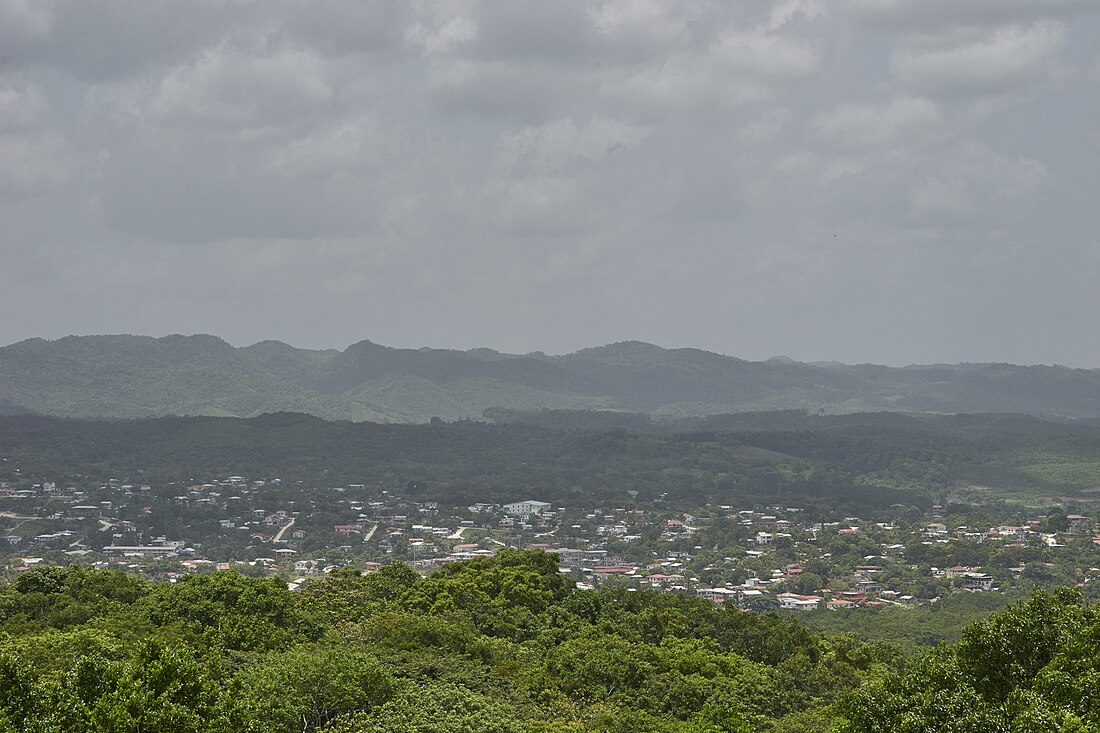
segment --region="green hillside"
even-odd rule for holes
[[[752,362],[694,349],[666,349],[638,342],[624,342],[560,356],[503,354],[489,350],[395,349],[364,341],[342,350],[311,351],[272,341],[236,349],[214,335],[162,337],[122,336],[65,337],[56,341],[33,339],[0,348],[0,412],[30,412],[69,417],[143,417],[165,415],[214,415],[248,417],[275,411],[298,411],[329,419],[410,422],[479,418],[488,410],[602,410],[634,412],[675,419],[745,411],[805,410],[835,414],[876,411],[921,413],[1008,412],[1076,418],[1100,417],[1100,371],[1056,367],[989,364],[894,368],[870,365],[812,365],[781,359]]]
[[[287,479],[417,484],[419,492],[458,504],[538,491],[546,500],[567,502],[576,497],[623,497],[632,490],[642,502],[667,494],[675,500],[698,504],[796,499],[831,509],[885,507],[898,502],[922,507],[953,498],[984,500],[996,498],[1031,504],[1097,501],[1100,427],[1092,423],[1050,422],[1024,416],[910,416],[885,413],[825,416],[796,413],[745,413],[644,426],[638,416],[621,415],[633,428],[607,424],[583,427],[568,422],[592,413],[565,413],[552,425],[471,421],[420,425],[331,422],[292,412],[250,418],[192,417],[98,421],[0,415],[0,479],[18,478],[3,472],[21,468],[22,476],[77,475],[171,481],[202,473],[218,475],[280,476]]]
[[[1088,733],[1100,725],[1095,689],[1100,672],[1100,609],[1075,589],[1041,592],[966,626],[957,642],[906,655],[894,644],[808,631],[793,618],[716,606],[708,600],[669,593],[579,589],[559,572],[557,557],[540,551],[502,549],[495,557],[456,562],[425,577],[398,563],[368,574],[344,566],[292,593],[282,578],[255,578],[228,571],[183,575],[175,583],[156,583],[117,571],[39,566],[0,588],[0,728],[9,733],[101,733],[107,731],[210,733],[771,733],[922,731],[926,733]]]

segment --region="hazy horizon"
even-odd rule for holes
[[[763,361],[780,353],[796,360],[895,365],[978,362],[1100,367],[1094,315],[1100,311],[1100,235],[1094,198],[1100,187],[1100,5],[1094,0],[857,0],[516,2],[387,0],[166,3],[150,0],[0,2],[0,343],[94,333],[211,333],[239,346],[271,338],[302,348],[341,348],[366,338],[388,346],[560,353],[630,339]]]
[[[296,349],[311,351],[334,351],[341,352],[358,343],[368,342],[387,348],[409,350],[443,350],[461,352],[489,350],[502,355],[520,357],[535,354],[551,357],[569,356],[583,351],[628,343],[638,343],[656,347],[665,350],[695,350],[752,362],[765,362],[775,359],[789,359],[800,364],[813,365],[833,363],[849,366],[871,365],[898,368],[917,366],[953,366],[969,364],[1009,364],[1015,366],[1047,366],[1091,370],[1097,368],[1050,362],[968,362],[964,361],[948,362],[919,361],[906,363],[889,363],[881,361],[846,362],[832,359],[797,358],[787,354],[776,354],[761,358],[750,358],[739,354],[721,352],[690,345],[668,345],[630,338],[599,344],[590,344],[570,351],[554,352],[537,349],[522,352],[507,351],[484,345],[445,347],[426,344],[400,344],[384,343],[368,336],[348,343],[321,347],[307,347],[280,339],[264,338],[254,341],[237,342],[209,332],[196,333],[142,334],[126,333],[70,334],[53,338],[31,337],[0,345],[0,349],[26,341],[38,339],[53,342],[68,338],[132,336],[145,338],[160,339],[176,336],[186,337],[209,336],[219,339],[234,348],[246,348],[267,342],[281,343]]]

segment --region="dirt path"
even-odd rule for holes
[[[273,539],[273,543],[277,543],[280,542],[285,532],[292,527],[295,523],[295,519],[291,518],[289,522],[280,529]]]

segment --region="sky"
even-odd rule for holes
[[[0,0],[0,342],[100,333],[213,333],[239,346],[274,338],[305,348],[339,348],[364,339],[392,346],[560,352],[631,339],[733,355],[894,364],[975,361],[1100,365],[1100,0],[616,0],[608,3],[561,0]]]

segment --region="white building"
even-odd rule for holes
[[[777,597],[779,602],[780,608],[793,611],[807,611],[814,610],[818,608],[822,600],[821,596],[803,596],[790,593],[782,593]]]
[[[993,588],[994,578],[990,575],[977,572],[968,572],[963,575],[963,584],[965,588],[972,590],[991,591]]]
[[[738,592],[734,590],[723,588],[700,588],[695,591],[695,594],[700,597],[706,598],[717,604],[721,604],[731,599],[736,601],[738,597]]]
[[[515,516],[538,515],[551,509],[551,503],[533,500],[522,501],[503,505],[503,511],[507,514]]]

